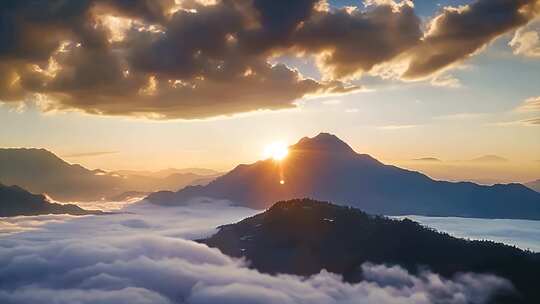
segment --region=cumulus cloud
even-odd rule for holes
[[[494,293],[511,291],[511,284],[504,279],[485,274],[461,274],[449,279],[427,271],[414,275],[399,267],[367,264],[361,266],[365,281],[355,284],[344,283],[341,277],[324,271],[309,278],[286,275],[270,276],[248,268],[248,262],[231,258],[214,249],[190,240],[212,234],[216,225],[232,222],[256,212],[245,208],[231,207],[225,202],[210,205],[200,201],[196,204],[180,207],[159,207],[142,204],[129,206],[127,212],[109,216],[68,217],[55,215],[56,222],[51,222],[51,217],[20,217],[13,224],[22,224],[26,221],[47,221],[32,231],[19,232],[3,238],[0,244],[0,302],[12,304],[39,302],[44,299],[56,303],[141,303],[311,303],[420,303],[485,303]]]
[[[300,27],[295,35],[294,46],[301,51],[316,54],[318,66],[325,76],[330,79],[351,77],[370,70],[377,64],[388,61],[414,46],[421,37],[420,20],[414,13],[413,7],[409,5],[404,5],[397,8],[390,4],[380,4],[366,11],[358,10],[351,11],[346,8],[340,9],[331,13],[321,12],[317,13]]]
[[[142,116],[157,119],[181,118],[186,119],[202,118],[253,111],[293,108],[299,99],[311,96],[349,93],[361,89],[348,81],[393,62],[410,62],[397,76],[412,79],[429,77],[473,54],[499,35],[523,25],[537,13],[536,0],[502,1],[480,0],[462,8],[447,8],[439,15],[434,17],[425,33],[420,19],[415,14],[412,1],[366,1],[364,7],[332,7],[325,1],[310,0],[288,1],[248,0],[123,1],[117,0],[57,1],[4,1],[0,6],[0,100],[16,104],[35,102],[43,111],[77,110],[92,114]],[[323,77],[319,80],[307,78],[293,67],[271,63],[274,57],[283,53],[313,57]]]
[[[297,7],[299,16],[294,16],[296,8],[290,10],[290,20],[286,22],[280,17],[278,22],[272,5],[267,1],[246,2],[242,1],[182,1],[180,8],[172,1],[133,1],[97,0],[77,3],[60,2],[53,6],[45,0],[36,5],[29,1],[20,1],[13,5],[4,4],[0,7],[3,47],[0,51],[0,100],[8,101],[40,100],[39,105],[43,111],[75,109],[94,114],[146,116],[152,118],[201,118],[259,110],[293,108],[296,100],[308,95],[340,93],[355,91],[356,87],[336,81],[321,82],[303,77],[298,71],[282,64],[268,63],[270,48],[281,42],[281,31],[295,26],[312,11],[313,1],[306,1]],[[267,45],[259,47],[260,42],[268,41]]]
[[[420,44],[412,50],[409,67],[403,76],[407,78],[420,78],[429,76],[462,61],[480,50],[493,40],[502,34],[516,28],[524,25],[536,15],[538,7],[538,0],[518,0],[514,1],[498,0],[478,0],[471,4],[459,7],[447,7],[440,14],[433,18]]]
[[[285,109],[294,107],[299,99],[311,96],[349,93],[361,89],[349,82],[365,73],[395,61],[409,63],[396,77],[414,79],[430,77],[476,52],[499,35],[523,25],[537,13],[536,0],[505,1],[501,0],[480,0],[462,8],[447,8],[432,20],[426,33],[411,1],[366,1],[364,7],[332,7],[325,1],[310,0],[286,1],[256,0],[161,0],[157,1],[143,0],[31,1],[2,1],[0,10],[0,100],[14,104],[34,101],[43,111],[74,110],[101,115],[143,116],[155,119],[195,119],[261,110]],[[271,63],[279,54],[314,57],[323,79],[308,79],[292,66]]]
[[[512,48],[514,55],[521,55],[527,57],[536,58],[540,57],[540,38],[539,34],[540,28],[540,19],[537,18],[534,22],[531,22],[528,26],[518,29],[515,33],[512,39],[508,44]]]

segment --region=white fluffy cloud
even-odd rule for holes
[[[344,283],[340,276],[323,271],[309,278],[286,275],[270,276],[245,267],[247,262],[230,258],[213,249],[190,240],[210,234],[216,225],[232,222],[253,214],[254,210],[232,207],[221,204],[217,213],[215,205],[199,204],[195,206],[169,208],[144,205],[128,208],[129,213],[106,216],[93,216],[77,218],[57,216],[57,222],[51,222],[51,217],[44,217],[48,222],[34,230],[12,234],[0,240],[0,303],[39,303],[45,299],[52,303],[110,303],[151,304],[172,303],[323,303],[485,303],[493,293],[511,288],[510,282],[492,275],[476,274],[461,274],[449,280],[427,271],[415,276],[399,267],[366,264],[362,266],[366,281],[356,284]],[[40,217],[19,218],[14,225],[29,221],[40,221]]]
[[[536,58],[540,57],[540,18],[536,18],[535,20],[531,22],[526,26],[516,30],[512,39],[508,44],[512,48],[514,55],[521,55],[527,57]]]

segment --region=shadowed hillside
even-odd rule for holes
[[[15,186],[5,186],[0,183],[0,217],[7,217],[23,215],[63,214],[77,215],[104,214],[100,211],[90,210],[85,210],[73,204],[65,204],[51,203],[42,195],[38,195],[30,193],[19,187]]]
[[[509,279],[515,286],[520,295],[502,296],[495,303],[537,303],[540,299],[540,292],[536,286],[537,276],[540,271],[540,256],[514,247],[487,241],[472,241],[455,238],[422,226],[410,220],[394,220],[383,217],[369,215],[357,209],[307,199],[278,202],[264,212],[236,223],[219,227],[219,232],[210,238],[200,241],[210,246],[219,248],[223,253],[236,257],[245,257],[253,268],[266,273],[288,273],[300,275],[309,275],[317,273],[323,269],[343,275],[347,281],[353,282],[362,280],[361,265],[367,262],[382,264],[400,265],[412,272],[417,272],[426,267],[435,272],[449,277],[460,272],[490,273]]]
[[[540,219],[540,194],[531,190],[520,184],[484,186],[468,182],[456,182],[436,181],[423,174],[384,164],[366,154],[359,154],[334,135],[322,133],[312,138],[304,138],[289,148],[289,154],[281,163],[270,159],[261,161],[248,165],[239,165],[235,169],[205,186],[187,187],[177,192],[160,192],[152,194],[147,198],[153,203],[165,205],[181,204],[193,197],[202,196],[220,199],[228,199],[240,205],[258,209],[268,208],[274,201],[305,197],[331,201],[344,205],[354,206],[373,214],[398,215],[454,216],[488,218]]]
[[[533,181],[525,184],[525,186],[538,192],[540,192],[540,179]]]

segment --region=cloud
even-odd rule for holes
[[[528,126],[540,126],[540,117],[536,117],[538,118],[533,118],[522,120],[521,123]]]
[[[410,64],[403,76],[410,79],[424,78],[461,62],[473,54],[479,51],[500,35],[524,25],[536,15],[538,7],[538,0],[518,0],[514,1],[498,0],[477,0],[471,4],[459,7],[447,7],[438,15],[432,19],[421,43],[410,52]]]
[[[62,155],[62,157],[69,158],[75,158],[88,157],[101,156],[105,155],[116,154],[120,152],[118,151],[99,151],[95,152],[88,152],[74,153],[70,154]]]
[[[166,119],[197,119],[256,111],[294,108],[299,100],[306,97],[357,92],[362,88],[349,82],[393,62],[409,62],[395,77],[411,79],[428,78],[474,54],[497,36],[523,25],[533,17],[536,0],[503,1],[480,0],[464,8],[448,8],[434,18],[426,32],[410,1],[367,1],[365,8],[334,7],[315,0],[284,1],[254,0],[177,1],[169,0],[150,1],[146,0],[125,1],[115,0],[63,1],[59,2],[22,0],[5,2],[0,5],[0,100],[9,104],[36,103],[42,111],[78,111],[98,115],[117,115]],[[280,53],[314,58],[323,79],[308,79],[292,66],[271,63]],[[434,78],[434,84],[456,85],[456,81],[450,78]],[[498,22],[492,22],[495,14]]]
[[[531,118],[519,120],[502,122],[494,123],[490,125],[500,126],[504,127],[505,126],[514,126],[531,127],[540,126],[540,117],[535,117],[537,118]]]
[[[536,221],[518,221],[502,219],[481,219],[469,218],[447,217],[429,217],[409,215],[405,216],[395,217],[400,219],[404,218],[408,218],[421,224],[458,237],[479,240],[484,240],[488,239],[496,242],[500,242],[519,247],[524,250],[531,250],[536,252],[540,252],[540,234],[537,232],[540,231],[540,222]]]
[[[417,125],[385,125],[387,126],[382,126],[378,127],[379,129],[384,130],[401,130],[415,128],[419,126]]]
[[[350,11],[345,8],[329,13],[319,12],[301,26],[295,34],[293,46],[303,52],[307,52],[315,55],[317,59],[317,65],[326,77],[331,79],[353,77],[370,70],[376,65],[393,59],[397,56],[413,47],[419,40],[422,34],[420,28],[420,20],[414,13],[413,8],[409,5],[403,5],[396,9],[395,5],[381,4],[365,11],[358,10]]]
[[[531,97],[527,99],[519,106],[515,109],[519,112],[536,112],[540,111],[540,96],[536,96],[538,97]]]
[[[434,119],[441,120],[470,120],[480,118],[487,116],[487,113],[474,113],[464,112],[462,113],[449,114],[445,115],[435,116]]]
[[[540,39],[539,34],[540,26],[540,19],[536,19],[536,22],[531,22],[528,26],[518,29],[515,33],[512,39],[508,44],[512,48],[514,55],[521,55],[527,57],[535,58],[540,57]]]
[[[441,87],[456,88],[460,88],[462,85],[459,79],[451,75],[438,75],[434,77],[433,77],[430,82],[433,86]]]
[[[273,65],[268,62],[269,52],[283,38],[276,34],[295,26],[312,11],[313,1],[307,1],[293,9],[286,9],[290,15],[276,21],[269,1],[255,1],[251,4],[238,1],[218,1],[214,4],[200,1],[184,1],[181,8],[168,15],[174,7],[174,1],[133,1],[97,0],[76,4],[61,2],[53,8],[45,1],[38,6],[29,1],[21,1],[13,7],[1,7],[3,33],[17,31],[17,36],[0,37],[7,46],[0,50],[0,71],[3,76],[0,82],[0,100],[18,102],[39,98],[42,111],[65,110],[77,110],[92,114],[143,116],[156,119],[183,118],[188,119],[227,115],[244,112],[293,108],[295,101],[307,95],[353,92],[357,88],[334,80],[325,82],[305,78],[297,71],[282,64]],[[263,23],[264,31],[251,29],[250,22]],[[262,51],[251,44],[269,41]],[[285,28],[281,28],[285,18],[290,18]]]
[[[123,214],[77,218],[56,216],[57,222],[47,222],[36,230],[23,232],[4,237],[0,245],[0,302],[8,304],[39,302],[45,298],[54,303],[142,303],[326,303],[355,303],[360,299],[365,303],[463,303],[467,302],[486,303],[494,294],[511,290],[511,284],[506,280],[487,274],[461,274],[449,279],[427,271],[414,275],[399,267],[368,264],[361,265],[366,281],[355,284],[344,283],[340,276],[323,271],[309,278],[286,275],[272,276],[247,268],[246,261],[234,259],[222,254],[217,250],[189,240],[213,233],[215,225],[228,223],[252,214],[253,210],[229,206],[225,203],[199,204],[167,208],[144,205],[133,205]],[[14,223],[40,221],[42,217],[20,217]]]
[[[337,105],[341,104],[342,101],[338,99],[330,99],[322,101],[322,104],[327,105]]]

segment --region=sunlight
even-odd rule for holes
[[[286,157],[288,153],[288,149],[287,145],[281,142],[276,142],[271,144],[270,144],[265,148],[264,153],[264,157],[267,158],[271,158],[277,161],[281,161],[282,160]]]

